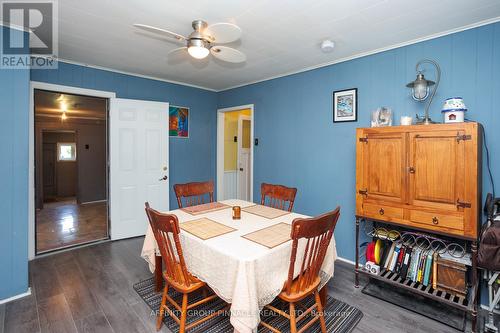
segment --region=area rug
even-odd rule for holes
[[[328,332],[341,333],[349,333],[354,329],[363,316],[363,313],[358,309],[336,299],[328,296],[327,306],[324,312],[327,329]],[[133,288],[151,309],[151,316],[150,320],[155,321],[157,311],[161,302],[161,293],[154,292],[154,277],[134,284]],[[234,331],[229,319],[229,311],[226,315],[222,315],[211,319],[191,329],[189,333],[225,333]],[[187,324],[196,321],[206,314],[215,311],[223,309],[227,305],[222,300],[217,299],[197,307],[188,316]],[[283,332],[290,332],[289,326],[289,322],[286,318],[264,311],[261,316],[264,321],[279,329]],[[169,330],[173,332],[178,332],[179,328],[178,324],[166,314],[164,321]],[[169,290],[169,294],[176,302],[181,303],[182,295],[173,290]],[[318,321],[306,331],[312,333],[321,332]],[[302,305],[307,308],[314,303],[314,297],[303,300]],[[192,303],[202,298],[202,294],[191,294],[189,302]],[[274,300],[273,305],[279,309],[283,306],[279,300]],[[269,330],[260,326],[258,332],[261,333],[269,332]],[[308,319],[304,319],[298,326],[298,329],[307,323]]]

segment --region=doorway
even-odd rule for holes
[[[237,199],[248,201],[253,201],[253,114],[254,112],[253,105],[246,105],[237,107],[222,109],[218,110],[218,127],[217,131],[218,135],[217,164],[217,186],[218,200]]]
[[[35,186],[35,254],[40,254],[69,247],[107,239],[109,238],[108,207],[108,99],[39,89],[34,89]]]

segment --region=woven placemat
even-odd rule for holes
[[[254,205],[248,207],[242,208],[242,211],[270,219],[272,219],[283,216],[289,214],[290,214],[290,212],[270,207],[262,205]]]
[[[211,212],[229,208],[231,207],[227,205],[219,202],[210,202],[212,203],[208,203],[194,206],[186,207],[179,209],[181,210],[188,213],[192,215],[198,215]]]
[[[200,218],[202,219],[193,220],[181,223],[180,228],[185,231],[203,240],[205,240],[219,236],[237,230],[235,229],[220,223],[214,221],[207,218]]]
[[[273,248],[286,242],[290,240],[291,229],[291,225],[284,223],[279,223],[272,226],[264,228],[248,234],[240,236],[249,240],[264,246],[268,248]]]

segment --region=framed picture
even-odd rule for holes
[[[350,122],[357,121],[357,88],[352,89],[337,91],[333,92],[333,122]]]
[[[169,137],[189,138],[189,108],[185,107],[174,106],[170,105],[169,108]]]

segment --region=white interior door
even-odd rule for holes
[[[251,116],[239,116],[238,121],[238,149],[237,164],[238,168],[237,185],[237,195],[238,199],[243,200],[250,201],[250,176],[251,160],[250,156],[251,152]]]
[[[144,209],[144,204],[147,200],[152,207],[160,211],[169,211],[168,146],[168,103],[112,98],[110,102],[110,220],[111,237],[113,240],[138,236],[145,234],[148,221]]]

